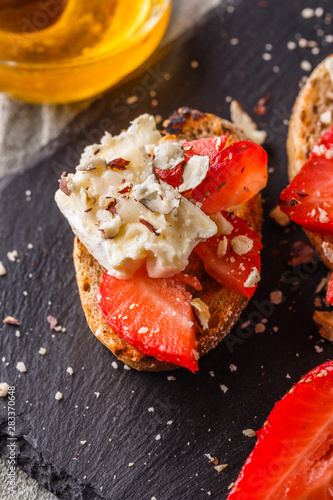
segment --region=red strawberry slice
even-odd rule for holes
[[[258,234],[248,226],[247,222],[224,210],[221,214],[233,227],[232,231],[228,234],[221,234],[218,236],[214,236],[205,241],[198,244],[194,250],[199,256],[203,262],[206,272],[216,280],[231,289],[249,298],[251,297],[256,289],[257,284],[251,284],[251,279],[247,282],[251,272],[254,277],[256,272],[260,275],[261,266],[260,263],[260,251],[262,247],[261,240]],[[241,255],[242,250],[244,251],[248,248],[250,249]]]
[[[330,160],[323,156],[312,155],[288,186],[282,192],[280,196],[279,203],[280,209],[285,213],[296,223],[300,224],[304,229],[326,235],[333,234],[333,159]]]
[[[213,161],[217,154],[221,152],[224,148],[227,141],[227,136],[218,136],[220,137],[204,138],[191,141],[186,141],[182,144],[185,154],[185,160],[187,161],[195,155],[204,156],[208,156],[211,162]]]
[[[187,141],[182,144],[185,153],[184,157],[186,162],[194,155],[205,156],[209,156],[210,161],[213,161],[218,152],[220,152],[224,147],[227,140],[227,136],[219,136],[221,137],[205,138],[191,141]],[[176,188],[180,186],[182,182],[182,177],[183,163],[173,168],[174,169],[164,170],[156,169],[156,172],[159,178],[173,187]]]
[[[189,279],[186,275],[180,278],[179,275],[169,278],[149,278],[146,270],[142,268],[132,278],[125,280],[120,280],[105,273],[102,280],[99,291],[100,295],[99,306],[104,317],[109,326],[125,340],[145,355],[153,356],[160,360],[182,366],[192,371],[198,370],[198,358],[193,314],[191,306],[192,295],[186,291],[186,283]]]
[[[206,177],[201,184],[192,190],[192,196],[195,201],[202,203],[201,208],[205,213],[213,213],[246,202],[266,186],[267,180],[267,154],[260,146],[250,141],[240,141],[233,144],[217,154],[213,160],[211,160],[209,170]]]
[[[205,138],[183,143],[186,162],[195,155],[209,156],[210,164],[206,178],[190,193],[186,193],[187,198],[191,195],[193,200],[202,204],[200,208],[206,213],[213,213],[242,203],[247,201],[265,187],[267,180],[267,154],[260,146],[250,141],[239,141],[224,149],[227,139],[226,135],[215,138]],[[182,181],[182,166],[178,165],[174,169],[162,171],[156,170],[160,178],[174,187],[179,187]]]
[[[257,433],[258,439],[257,444],[247,460],[227,500],[324,500],[333,498],[333,361],[329,361],[311,371],[296,384],[274,407],[262,429]]]
[[[325,154],[319,154],[318,148],[311,153],[309,159],[304,165],[300,171],[282,192],[278,202],[281,210],[288,215],[294,222],[300,224],[304,229],[325,235],[333,234],[333,158],[326,157]],[[317,146],[326,148],[328,151],[333,150],[333,125],[329,132],[323,135],[319,140]]]
[[[182,182],[182,164],[180,164],[175,167],[171,169],[167,170],[155,169],[155,171],[159,178],[170,185],[174,188],[176,188],[180,186]]]

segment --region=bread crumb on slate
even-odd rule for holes
[[[328,277],[323,277],[320,282],[317,286],[315,292],[316,294],[320,292],[326,285],[328,281]]]
[[[252,429],[246,429],[242,431],[243,434],[248,437],[254,437],[256,436],[256,432]]]
[[[45,355],[47,351],[46,352],[46,348],[42,347],[39,349],[39,354],[44,355]]]
[[[258,323],[255,327],[255,333],[262,333],[264,332],[266,327],[265,326],[263,323]]]
[[[290,373],[289,375],[287,372],[286,377],[287,379],[291,379]]]
[[[4,383],[0,383],[0,397],[6,397],[8,393],[9,385],[7,383],[3,382]]]
[[[230,371],[233,372],[237,371],[237,366],[233,364],[230,364],[229,367]]]
[[[283,213],[280,209],[279,206],[277,206],[269,212],[269,217],[273,219],[276,223],[282,227],[285,227],[289,225],[291,221],[287,214]]]
[[[130,371],[131,369],[131,367],[125,364],[124,364],[123,368],[125,369],[123,370],[127,370]]]
[[[300,66],[303,71],[310,72],[312,68],[312,66],[310,62],[306,60],[303,60],[300,65]]]
[[[313,17],[314,17],[315,13],[314,9],[310,8],[304,8],[301,12],[302,17],[305,19],[309,19]]]
[[[314,346],[314,347],[317,353],[319,353],[323,352],[323,348],[317,345]]]
[[[282,301],[282,297],[283,299],[282,292],[279,290],[277,290],[270,293],[270,300],[272,304],[279,305]]]
[[[18,254],[17,250],[15,250],[7,252],[7,256],[8,260],[12,261],[10,262],[15,262],[18,256]]]
[[[315,310],[314,312],[313,319],[316,323],[318,329],[321,336],[328,340],[333,341],[333,311],[330,312],[326,311],[321,311]]]
[[[60,400],[63,398],[63,394],[59,391],[57,391],[55,395],[55,399],[59,401]]]
[[[96,396],[96,398],[99,398],[100,397],[100,393],[98,392],[94,392],[94,393]]]
[[[154,412],[154,407],[149,407],[148,410],[148,412]]]
[[[87,441],[85,440],[84,440],[80,441],[81,446],[82,445],[85,445]]]
[[[114,369],[118,369],[118,365],[116,361],[113,361],[111,364]]]
[[[220,464],[222,465],[218,465],[213,468],[218,472],[220,472],[224,470],[228,465],[229,464]]]
[[[176,378],[173,376],[168,376],[167,379],[169,381],[176,381]]]
[[[159,433],[155,438],[156,442],[157,441],[161,440],[161,436]]]
[[[174,421],[170,420],[167,422],[167,425],[171,425],[173,422]]]
[[[54,330],[56,327],[58,323],[58,320],[54,317],[52,315],[48,315],[46,319],[49,324],[51,329]]]
[[[68,367],[66,370],[67,374],[68,372],[72,377],[73,373],[73,368],[72,367]]]
[[[6,268],[4,266],[1,260],[0,262],[0,276],[3,276],[7,274]]]
[[[134,466],[134,462],[133,464],[132,462],[128,464],[129,467],[133,467]]]
[[[24,362],[20,361],[21,362],[18,362],[16,366],[17,370],[21,372],[21,373],[25,373],[27,370]]]
[[[19,324],[19,320],[11,316],[6,316],[4,320],[3,321],[4,324],[6,324],[18,326]]]
[[[222,384],[223,385],[220,385],[221,390],[225,393],[229,390],[228,387]]]

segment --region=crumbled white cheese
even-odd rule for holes
[[[21,362],[18,362],[16,366],[17,370],[21,372],[22,373],[26,372],[27,370],[25,365],[24,362],[20,361]]]
[[[9,385],[7,383],[3,382],[4,383],[0,383],[0,397],[6,397],[8,393]]]
[[[238,101],[232,100],[230,107],[230,113],[232,122],[239,126],[250,140],[259,144],[263,144],[266,140],[267,134],[265,131],[261,131],[257,129],[257,125],[252,119],[244,110]],[[267,55],[271,57],[271,53]]]
[[[245,235],[239,235],[235,237],[234,237],[231,242],[231,246],[234,252],[238,255],[243,255],[249,252],[253,247],[253,241],[252,239]]]
[[[178,209],[180,202],[180,196],[175,196],[174,190],[169,188],[168,184],[165,183],[161,184],[157,179],[155,175],[150,175],[146,180],[137,187],[134,194],[135,200],[143,204],[147,208],[153,212],[165,215],[171,213],[173,209]]]
[[[199,321],[203,329],[204,330],[208,329],[209,325],[210,312],[207,304],[203,302],[200,298],[196,298],[191,301],[191,305],[195,308],[198,314]]]
[[[56,194],[56,201],[63,214],[68,220],[73,230],[88,250],[111,275],[121,279],[129,278],[144,262],[151,277],[168,277],[184,270],[193,249],[199,242],[216,234],[216,226],[210,218],[173,188],[162,181],[152,183],[153,164],[145,149],[145,145],[153,145],[155,149],[160,143],[161,135],[156,129],[154,118],[148,115],[143,115],[134,121],[129,129],[118,136],[105,135],[99,145],[88,146],[83,153],[77,173],[67,175],[67,187],[69,196],[59,189]],[[96,150],[99,158],[104,158],[107,166],[98,164],[93,170],[80,170],[93,160]],[[123,162],[117,164],[118,159],[125,159],[126,167]]]
[[[180,193],[185,192],[198,186],[205,178],[207,174],[209,167],[209,156],[204,156],[195,155],[190,158],[183,168],[183,173],[182,177],[183,181],[178,189]]]
[[[175,167],[179,164],[184,161],[184,151],[181,145],[177,142],[166,141],[161,143],[156,147],[154,149],[154,167],[161,170],[166,170],[171,169]]]
[[[244,287],[249,288],[253,287],[257,283],[261,280],[260,275],[257,268],[255,266],[251,271],[246,280],[244,284]]]

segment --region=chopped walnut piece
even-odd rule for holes
[[[14,325],[18,326],[19,324],[19,320],[11,316],[7,316],[3,321],[4,324]]]
[[[204,330],[208,329],[209,325],[209,323],[210,313],[208,305],[203,302],[200,298],[196,298],[191,301],[191,304],[194,309],[194,313],[196,317],[196,318],[203,329]]]
[[[282,227],[285,227],[289,225],[291,221],[287,214],[281,211],[279,206],[277,206],[269,212],[269,216],[279,225]]]
[[[117,159],[112,160],[107,163],[107,166],[112,169],[121,170],[125,170],[129,164],[131,162],[118,157]]]
[[[53,330],[55,329],[58,323],[58,320],[54,317],[52,315],[48,315],[47,318],[48,323],[50,324],[50,328]]]
[[[70,196],[70,192],[67,185],[67,181],[66,172],[63,172],[60,179],[59,184],[59,188],[65,195]]]
[[[217,465],[213,468],[218,472],[220,472],[224,470],[228,465],[229,464],[219,464],[221,465]]]
[[[149,231],[153,233],[157,236],[159,236],[159,234],[158,230],[153,227],[153,225],[144,219],[140,217],[139,220],[139,222],[146,226]]]
[[[0,397],[6,397],[8,393],[9,385],[7,383],[3,382],[4,383],[0,383]]]
[[[315,310],[313,317],[313,318],[317,325],[318,329],[319,332],[321,336],[331,341],[333,341],[333,310],[332,312]]]

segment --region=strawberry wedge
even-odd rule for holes
[[[106,272],[103,276],[99,291],[99,306],[104,317],[109,326],[125,340],[145,355],[156,357],[158,360],[167,362],[187,368],[193,372],[198,370],[198,358],[194,320],[191,304],[192,297],[190,293],[186,291],[186,283],[200,290],[200,284],[197,279],[181,273],[170,278],[149,278],[145,269],[141,268],[131,279],[121,280],[111,276]]]
[[[282,192],[278,202],[280,209],[290,217],[292,221],[301,225],[304,229],[324,235],[333,235],[333,126],[328,133],[323,135],[311,154],[309,160],[305,163],[300,171]]]
[[[222,211],[221,215],[226,222],[227,228],[224,234],[220,234],[200,243],[195,247],[194,251],[201,259],[204,265],[205,271],[217,281],[246,297],[250,299],[257,287],[257,281],[259,281],[261,268],[260,253],[262,246],[260,237],[254,230],[249,227],[247,222],[228,212]],[[217,214],[215,214],[214,221],[218,222]]]
[[[247,460],[227,500],[324,500],[333,498],[333,361],[329,361],[311,371],[296,384],[275,406],[263,427],[257,434],[258,438],[257,444]]]
[[[215,138],[205,138],[182,143],[184,151],[184,162],[169,170],[155,170],[160,179],[177,188],[182,182],[183,166],[194,156],[209,156],[209,167],[208,172],[204,180],[190,192],[183,193],[192,201],[199,202],[202,211],[209,214],[246,202],[266,186],[267,180],[267,155],[263,148],[250,141],[241,141],[231,144],[228,148],[224,149],[227,139],[226,135]]]

